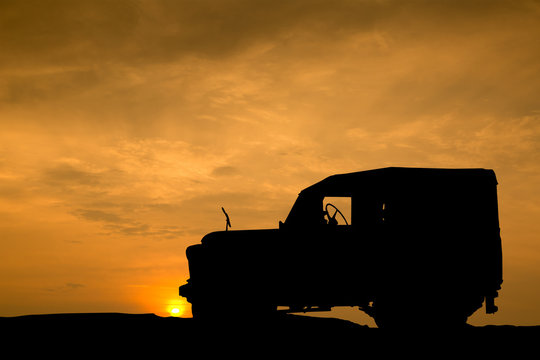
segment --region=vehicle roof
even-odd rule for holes
[[[413,185],[425,186],[423,185],[436,186],[444,186],[452,184],[485,184],[496,185],[497,181],[494,171],[490,169],[474,168],[462,168],[458,169],[440,168],[387,167],[383,168],[363,171],[341,174],[332,175],[302,190],[301,194],[314,193],[337,193],[341,192],[345,193],[354,192],[354,189],[364,188],[368,186],[372,188],[379,188],[393,186]]]

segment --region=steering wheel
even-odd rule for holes
[[[345,222],[346,225],[349,225],[346,218],[345,217],[339,209],[334,205],[330,203],[327,203],[325,207],[325,215],[328,216],[328,223],[333,225],[337,225],[337,221],[335,218],[338,212]],[[335,209],[334,215],[330,217],[328,210],[329,205]]]

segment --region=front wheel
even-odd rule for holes
[[[192,303],[192,314],[194,319],[209,322],[229,320],[242,321],[258,321],[271,318],[277,314],[277,306],[270,304],[263,303],[253,304],[243,304],[245,305],[228,303],[227,304],[221,303],[211,304],[199,301]]]

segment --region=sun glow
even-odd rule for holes
[[[179,300],[170,301],[167,305],[167,312],[170,316],[177,317],[181,317],[185,315],[186,315],[187,310],[188,306],[187,301],[181,299]]]

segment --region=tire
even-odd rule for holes
[[[207,322],[238,321],[245,322],[267,320],[272,318],[277,315],[277,306],[265,303],[257,304],[241,305],[232,303],[211,304],[199,301],[192,303],[192,314],[194,319]]]

